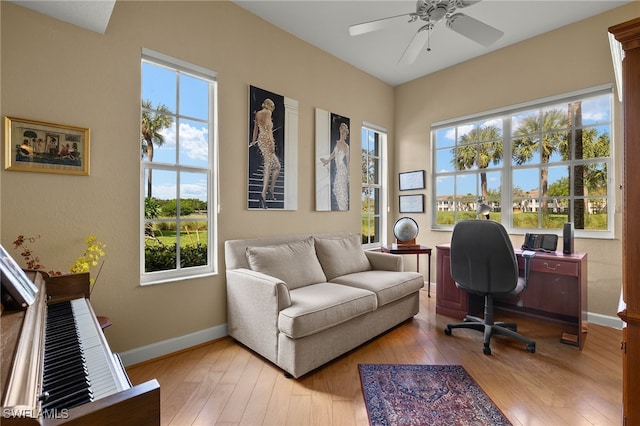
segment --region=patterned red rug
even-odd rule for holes
[[[386,364],[360,364],[359,369],[362,387],[370,424],[374,426],[395,425],[454,425],[458,426],[485,425],[497,426],[512,425],[509,421],[461,365],[408,365]]]

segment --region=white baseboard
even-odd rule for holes
[[[623,326],[623,321],[619,317],[602,315],[603,314],[592,313],[588,312],[587,315],[587,322],[622,330]]]
[[[163,356],[226,336],[227,336],[227,324],[220,325],[181,336],[158,342],[120,353],[119,354],[122,361],[125,366],[129,366]]]

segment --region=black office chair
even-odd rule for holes
[[[457,287],[467,292],[484,296],[485,301],[484,312],[484,319],[469,315],[465,317],[464,323],[448,324],[444,330],[445,334],[451,335],[454,328],[468,328],[484,332],[484,354],[491,355],[490,341],[492,334],[511,336],[525,343],[527,352],[535,353],[535,342],[517,333],[517,326],[513,323],[494,322],[493,297],[516,297],[526,289],[530,260],[534,253],[526,253],[525,260],[524,277],[519,277],[518,265],[511,241],[505,229],[500,223],[488,220],[465,220],[456,224],[453,231],[450,249],[450,263],[451,275]]]

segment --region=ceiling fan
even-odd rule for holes
[[[403,53],[399,61],[400,64],[410,64],[414,62],[423,46],[429,41],[430,34],[435,24],[445,19],[448,28],[484,46],[489,46],[500,38],[505,33],[493,27],[463,13],[455,13],[457,9],[467,7],[477,3],[482,0],[418,0],[416,4],[416,12],[384,18],[349,26],[349,32],[351,36],[364,34],[388,28],[401,21],[405,21],[409,16],[409,24],[421,20],[427,24],[420,27]],[[429,46],[426,51],[431,51]]]

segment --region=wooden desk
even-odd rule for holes
[[[549,253],[538,252],[531,262],[530,273],[527,290],[521,295],[522,307],[516,305],[517,299],[494,299],[494,308],[498,311],[551,323],[566,329],[561,335],[561,342],[583,348],[587,331],[587,253],[574,253],[568,256],[561,252]],[[437,254],[436,287],[436,313],[459,319],[463,319],[468,314],[476,315],[482,314],[484,302],[482,297],[457,289],[450,273],[450,244],[436,245]],[[524,264],[520,248],[515,250],[521,271]]]
[[[399,246],[396,244],[392,244],[394,245],[388,246],[383,245],[381,248],[382,252],[396,254],[416,254],[417,263],[416,270],[419,273],[419,258],[420,254],[428,254],[428,279],[427,283],[428,297],[431,297],[430,293],[431,273],[431,258],[432,248],[420,245],[419,247],[414,247],[408,248]]]

